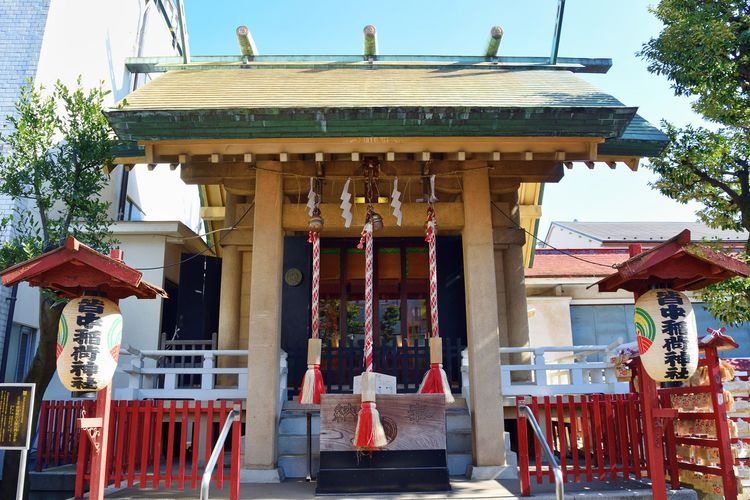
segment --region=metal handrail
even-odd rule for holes
[[[531,424],[537,439],[539,440],[543,451],[552,468],[555,479],[556,500],[564,500],[564,481],[561,468],[551,449],[539,424],[530,408],[525,405],[519,405],[519,411],[525,413]]]
[[[240,419],[241,413],[241,407],[236,405],[229,413],[209,459],[206,465],[206,468],[202,476],[200,494],[200,500],[209,500],[210,480],[228,434],[234,421]]]

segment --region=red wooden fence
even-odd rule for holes
[[[84,400],[70,401],[48,401],[44,400],[41,406],[39,421],[39,435],[35,465],[35,470],[38,472],[48,467],[71,464],[76,462],[79,445],[80,433],[76,427],[76,419],[81,416],[81,410],[85,408],[87,415],[93,415],[94,409],[94,401]]]
[[[145,400],[147,401],[113,401],[109,437],[107,483],[116,487],[167,488],[199,488],[204,468],[223,424],[235,403],[224,401]],[[88,438],[75,427],[75,421],[80,415],[82,408],[86,408],[89,415],[93,414],[93,402],[45,401],[42,407],[36,470],[66,463],[77,463],[76,486],[75,492],[76,498],[82,497],[85,483],[90,477],[89,457],[91,444]],[[212,479],[220,490],[226,481],[230,481],[230,498],[238,498],[241,436],[241,423],[235,420],[226,445],[220,457]]]
[[[565,482],[575,482],[635,477],[639,479],[648,473],[645,460],[640,402],[638,394],[595,394],[546,397],[517,397],[517,405],[525,404],[529,407],[543,430],[548,444],[559,460]],[[530,496],[531,477],[535,476],[537,485],[546,481],[554,483],[553,470],[544,458],[539,441],[534,437],[525,416],[518,411],[518,457],[522,496]],[[533,438],[533,445],[529,446],[529,437]]]

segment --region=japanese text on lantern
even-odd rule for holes
[[[70,372],[73,376],[70,385],[79,390],[97,390],[97,383],[94,377],[98,374],[99,368],[96,361],[99,354],[102,334],[101,329],[102,323],[101,316],[104,311],[104,304],[102,300],[95,298],[87,298],[80,300],[76,319],[76,328],[73,336],[74,344],[72,355],[73,360],[71,364]]]
[[[657,291],[657,300],[662,318],[661,327],[664,338],[664,359],[666,367],[665,378],[673,380],[684,380],[690,376],[688,366],[691,360],[690,355],[687,351],[688,337],[688,328],[686,319],[686,312],[683,306],[683,296],[675,291]]]

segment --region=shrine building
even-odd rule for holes
[[[362,371],[363,317],[365,285],[364,252],[357,247],[368,209],[382,218],[383,228],[374,232],[374,370],[396,376],[398,392],[415,392],[429,362],[427,339],[430,330],[428,256],[424,237],[428,206],[433,206],[437,223],[437,290],[444,365],[453,393],[468,385],[467,405],[471,415],[472,467],[483,471],[505,467],[503,396],[500,381],[501,347],[529,346],[524,268],[532,259],[544,183],[559,182],[574,161],[636,169],[640,158],[658,155],[667,138],[626,105],[580,78],[580,73],[607,73],[612,61],[604,59],[496,57],[298,56],[290,57],[246,55],[229,57],[132,59],[127,66],[135,73],[163,73],[105,113],[120,140],[137,142],[140,151],[118,163],[179,164],[184,182],[202,186],[202,215],[209,223],[209,244],[221,263],[217,349],[247,349],[247,393],[244,468],[253,472],[278,469],[280,393],[292,400],[307,366],[306,347],[311,331],[311,246],[308,242],[312,199],[322,219],[320,270],[320,334],[323,344],[321,368],[328,392],[352,392],[352,378]],[[280,387],[280,356],[287,355],[289,387]],[[461,379],[461,351],[468,357],[467,381]]]

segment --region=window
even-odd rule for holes
[[[128,197],[125,204],[124,208],[123,219],[121,220],[128,221],[142,221],[145,219],[145,215],[143,211],[136,205],[130,197]]]
[[[5,381],[12,382],[22,382],[26,375],[33,359],[35,353],[37,330],[31,327],[17,323],[13,323],[11,335],[6,344],[8,351],[6,374]]]

